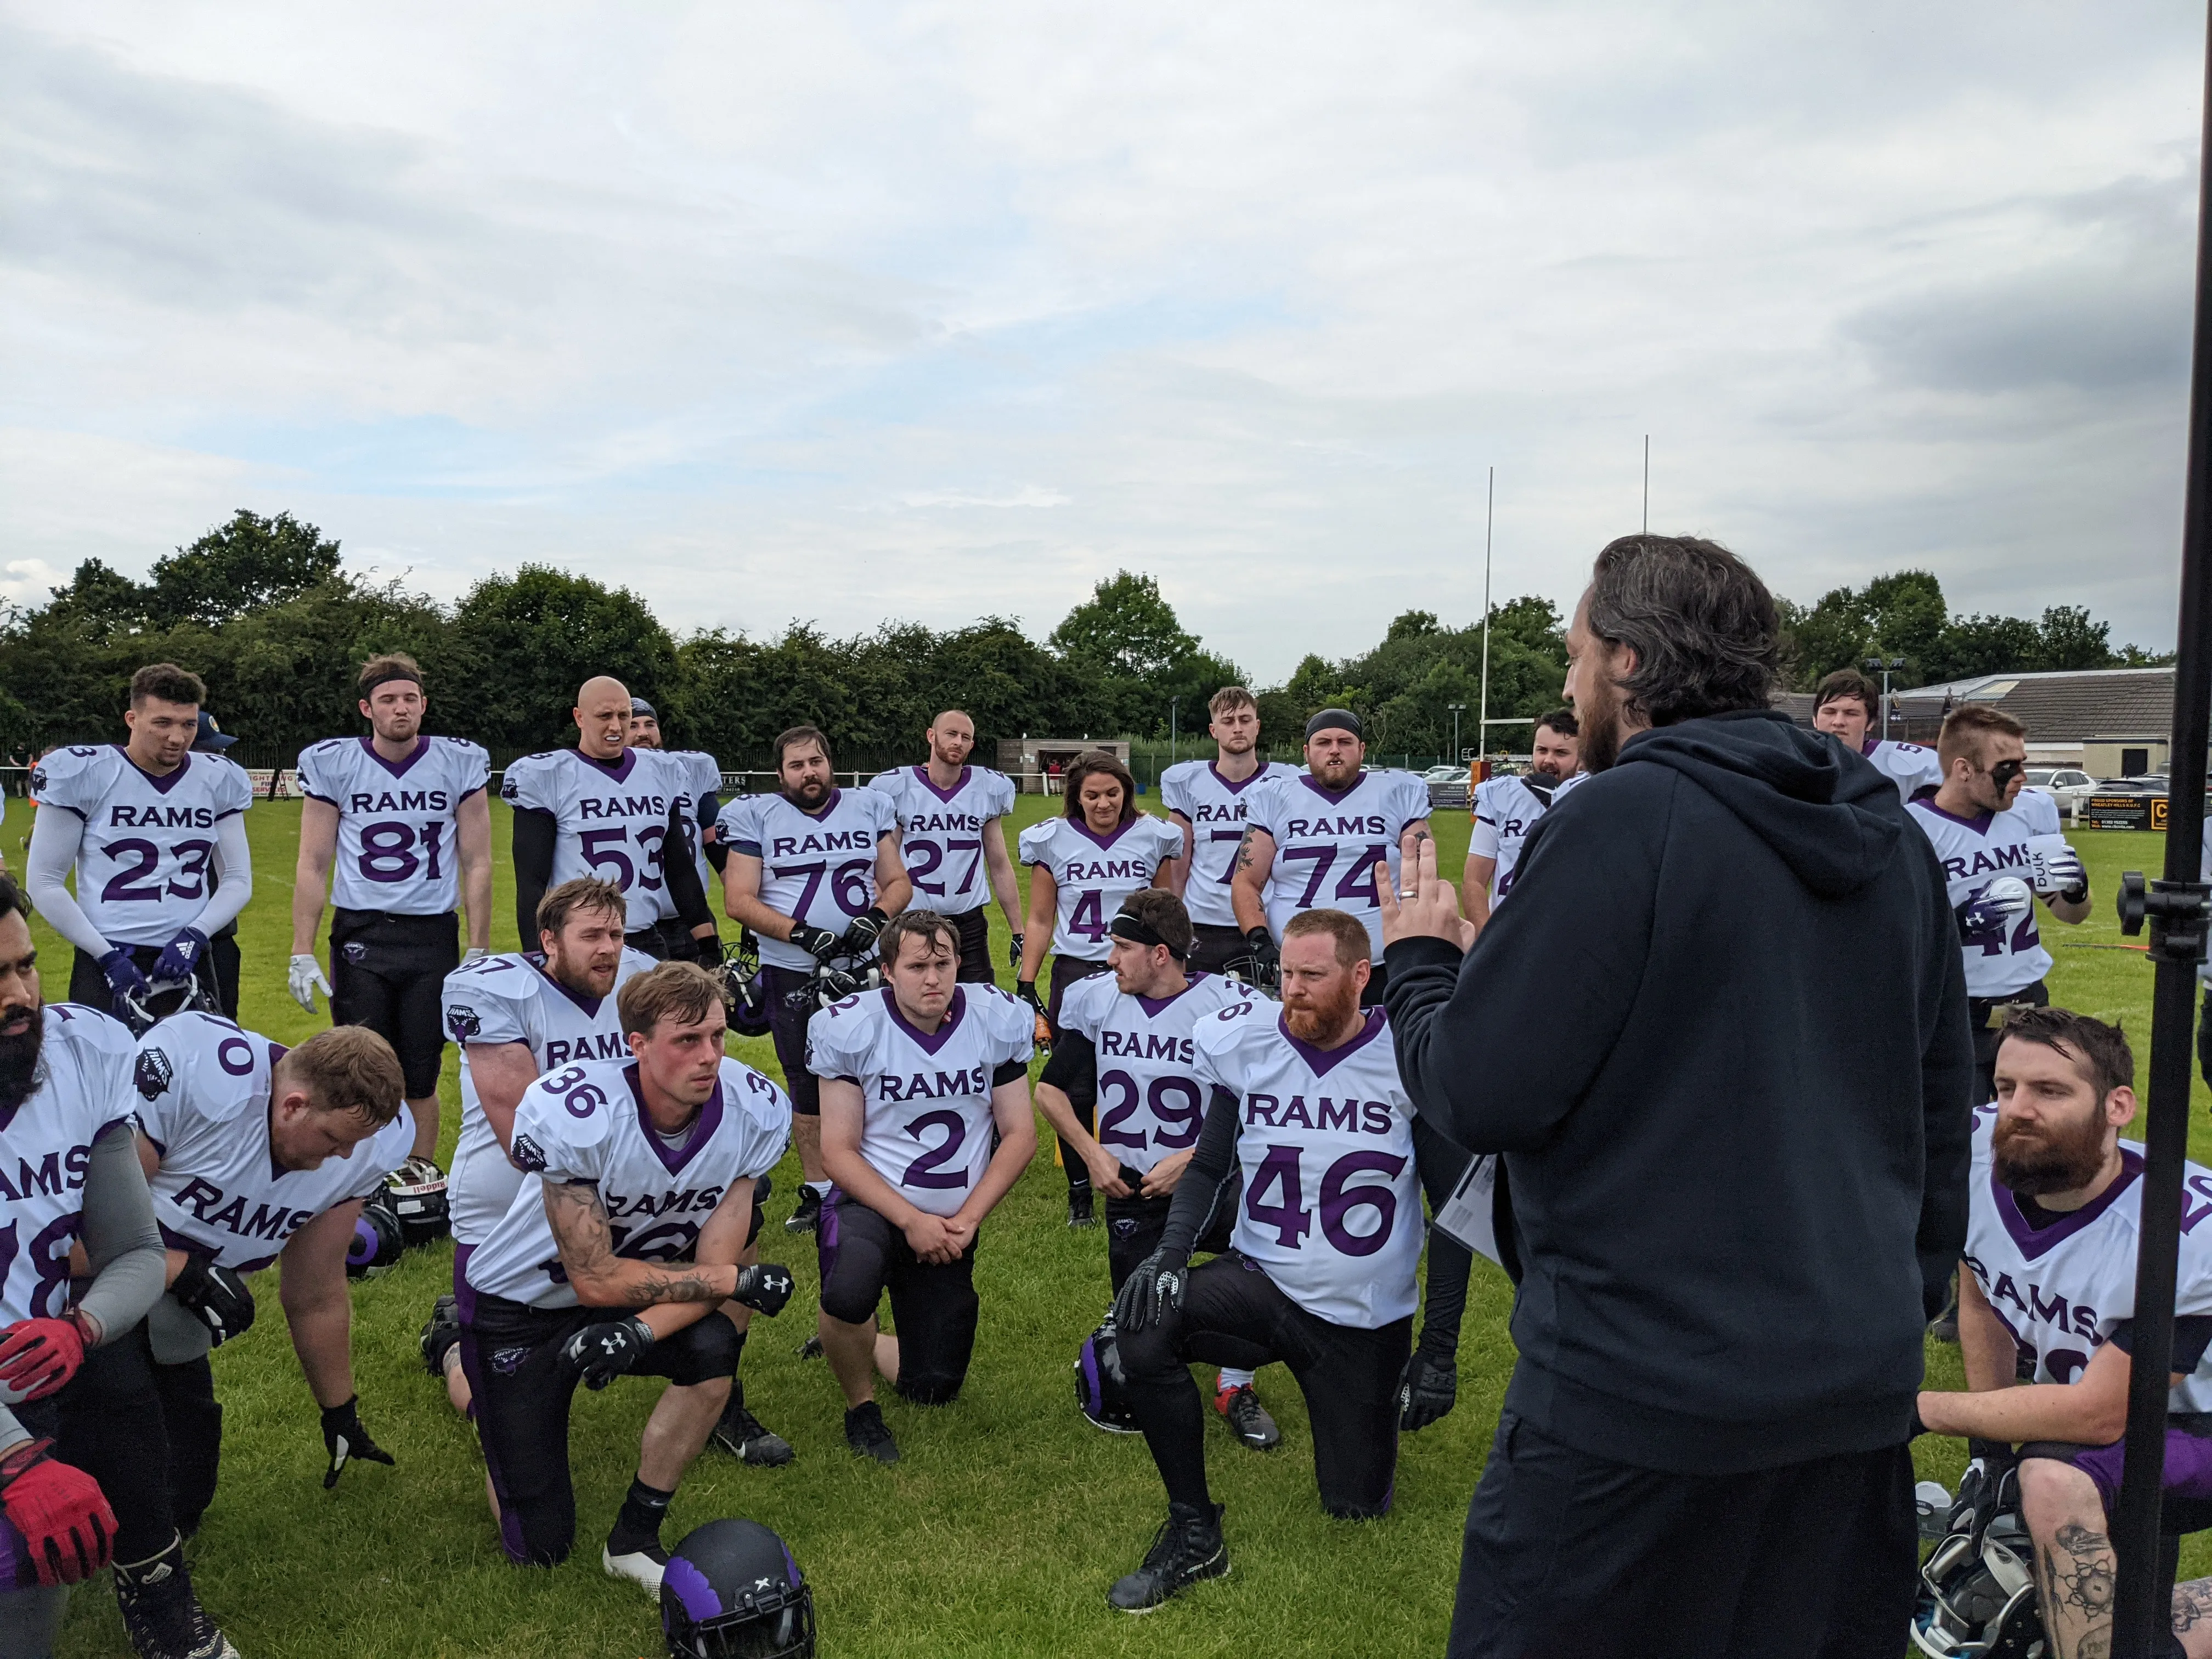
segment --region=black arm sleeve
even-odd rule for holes
[[[675,855],[663,859],[663,871],[670,897],[675,905],[679,921],[688,930],[714,923],[696,864],[685,853],[686,842],[683,817],[687,804],[680,800],[672,805],[664,847]]]
[[[517,806],[513,813],[512,859],[515,878],[517,927],[522,950],[534,950],[538,943],[537,912],[550,879],[557,836],[557,822],[552,814],[538,810]]]
[[[1211,1215],[1222,1183],[1235,1165],[1240,1102],[1236,1096],[1217,1086],[1213,1091],[1191,1159],[1176,1185],[1159,1248],[1175,1260],[1187,1262]]]
[[[701,794],[697,807],[697,819],[703,852],[711,867],[719,874],[726,866],[727,850],[717,838],[708,839],[716,825],[721,804],[718,793],[709,792]]]
[[[1428,1263],[1423,1322],[1419,1346],[1433,1358],[1452,1359],[1456,1352],[1463,1310],[1472,1271],[1473,1252],[1447,1232],[1431,1226],[1428,1237]],[[1412,1127],[1418,1172],[1432,1214],[1450,1199],[1473,1157],[1416,1118]]]
[[[1050,1084],[1066,1094],[1081,1118],[1088,1122],[1095,1111],[1097,1088],[1096,1047],[1086,1035],[1064,1028],[1051,1050],[1050,1058],[1038,1080]]]

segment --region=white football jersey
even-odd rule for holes
[[[2012,1334],[2023,1358],[2033,1359],[2033,1382],[2071,1383],[2120,1322],[2133,1315],[2143,1161],[2139,1143],[2123,1140],[2123,1171],[2098,1199],[2038,1231],[2027,1226],[2014,1194],[1995,1178],[1991,1139],[1998,1109],[1992,1102],[1975,1109],[1966,1267],[1973,1273],[1987,1302]],[[2185,1168],[2174,1314],[2178,1316],[2212,1316],[2212,1171],[2191,1161]],[[2170,1412],[2212,1412],[2212,1350],[2168,1396]]]
[[[1269,761],[1241,783],[1224,779],[1213,761],[1192,761],[1172,765],[1160,775],[1161,802],[1191,826],[1191,865],[1183,895],[1187,911],[1194,926],[1235,927],[1236,921],[1230,894],[1238,848],[1246,830],[1249,801],[1259,786],[1271,778],[1297,776],[1298,768]]]
[[[1384,1011],[1370,1010],[1360,1032],[1340,1048],[1321,1052],[1291,1035],[1272,1001],[1240,1002],[1197,1025],[1197,1079],[1208,1092],[1218,1086],[1238,1099],[1237,1155],[1243,1183],[1231,1246],[1262,1267],[1285,1295],[1306,1310],[1336,1325],[1372,1329],[1411,1315],[1418,1302],[1415,1275],[1425,1231],[1410,1122],[1415,1112],[1401,1082]]]
[[[10,1112],[0,1113],[0,1327],[27,1319],[62,1317],[70,1300],[70,1252],[82,1229],[84,1185],[93,1144],[106,1133],[129,1131],[132,1118],[129,1086],[136,1045],[121,1022],[80,1006],[61,1003],[45,1006],[40,1065],[32,1093]]]
[[[1370,933],[1372,962],[1382,960],[1381,912],[1375,889],[1374,865],[1386,860],[1394,882],[1401,868],[1400,836],[1408,824],[1426,820],[1431,812],[1427,786],[1419,777],[1401,769],[1364,770],[1340,795],[1324,789],[1307,771],[1271,781],[1256,794],[1251,805],[1251,823],[1271,836],[1276,848],[1265,893],[1267,923],[1279,940],[1291,916],[1315,908],[1340,908],[1361,921]]]
[[[987,768],[964,767],[955,787],[940,792],[931,780],[927,764],[884,772],[871,781],[869,788],[886,793],[893,802],[902,837],[902,855],[915,892],[914,905],[951,916],[984,908],[991,897],[982,849],[983,825],[1013,811],[1015,790],[1011,779]]]
[[[1139,813],[1108,836],[1100,837],[1079,820],[1059,817],[1030,825],[1019,834],[1018,859],[1024,866],[1043,865],[1057,885],[1057,919],[1052,945],[1054,954],[1082,960],[1104,961],[1109,953],[1108,927],[1124,900],[1138,890],[1159,885],[1158,872],[1163,865],[1182,855],[1181,831],[1161,819]],[[1024,947],[1034,957],[1041,956],[1034,940]]]
[[[861,1153],[868,1165],[919,1210],[943,1217],[957,1213],[986,1170],[993,1152],[991,1097],[994,1075],[1002,1065],[1027,1065],[1033,1051],[1034,1015],[1026,1006],[994,986],[969,983],[956,988],[945,1020],[933,1035],[925,1035],[899,1013],[890,987],[867,992],[824,1008],[808,1025],[808,1070],[818,1078],[848,1080],[860,1085],[865,1101]]]
[[[1067,988],[1062,997],[1060,1027],[1088,1037],[1096,1048],[1097,1140],[1125,1164],[1144,1174],[1166,1157],[1195,1145],[1209,1091],[1198,1079],[1194,1032],[1200,1020],[1249,999],[1249,988],[1215,975],[1193,975],[1185,991],[1165,1000],[1122,994],[1110,973],[1093,975]]]
[[[161,1167],[149,1182],[157,1223],[168,1246],[201,1255],[241,1273],[253,1271],[273,1261],[292,1234],[329,1209],[372,1194],[410,1153],[416,1129],[410,1111],[402,1103],[398,1116],[341,1158],[327,1158],[316,1170],[282,1170],[273,1164],[269,1124],[272,1066],[286,1051],[283,1046],[216,1016],[187,1012],[165,1019],[140,1038],[132,1067],[138,1125],[161,1156]]]
[[[88,921],[112,945],[166,945],[199,915],[210,900],[210,872],[219,822],[251,808],[252,783],[242,768],[216,754],[190,753],[167,777],[155,778],[131,762],[120,744],[56,749],[33,769],[29,785],[43,810],[68,809],[83,820],[84,829],[76,866],[76,897]]]
[[[1866,744],[1861,751],[1874,767],[1894,782],[1903,800],[1909,803],[1922,789],[1941,787],[1944,772],[1936,750],[1920,745],[1887,740],[1877,740]]]
[[[1955,909],[1998,876],[2013,876],[2033,884],[2034,871],[2029,844],[2040,837],[2061,833],[2055,804],[2049,796],[2022,790],[2013,808],[1973,818],[1955,817],[1927,799],[1908,803],[1907,812],[1927,835],[1945,872],[1948,902]],[[2045,978],[2053,960],[2040,941],[2036,909],[2032,908],[2007,926],[1963,939],[1966,987],[1971,998],[1993,998],[2021,990]]]
[[[671,1261],[690,1257],[699,1232],[734,1182],[765,1175],[781,1160],[792,1133],[790,1101],[770,1080],[736,1060],[724,1058],[716,1087],[679,1143],[653,1130],[636,1085],[635,1063],[589,1060],[542,1077],[525,1092],[515,1114],[512,1155],[530,1174],[488,1237],[473,1250],[463,1272],[472,1290],[548,1310],[577,1305],[544,1205],[544,1182],[588,1184],[595,1188],[607,1215],[614,1254],[634,1260]]]
[[[504,772],[501,795],[511,806],[547,812],[557,822],[556,848],[548,888],[586,875],[611,882],[626,895],[628,932],[637,932],[676,915],[665,881],[665,861],[672,850],[665,845],[671,808],[684,797],[686,772],[674,758],[656,750],[625,749],[617,761],[599,762],[569,748],[533,755],[514,762]]]
[[[462,1246],[479,1243],[508,1207],[524,1176],[503,1151],[478,1097],[469,1060],[471,1044],[526,1044],[541,1074],[584,1060],[628,1060],[629,1052],[618,1015],[616,994],[628,979],[656,965],[653,957],[625,948],[618,964],[614,991],[600,1000],[580,996],[545,973],[542,952],[504,953],[465,964],[447,975],[442,990],[444,1029],[460,1048],[461,1122],[447,1177],[447,1194],[453,1239]]]
[[[722,786],[720,763],[712,756],[698,750],[668,750],[666,754],[680,769],[687,805],[683,817],[686,846],[697,869],[702,892],[711,892],[712,872],[704,851],[704,842],[697,816],[699,799],[704,795],[720,796]]]
[[[1522,848],[1538,819],[1548,810],[1549,801],[1537,794],[1520,775],[1491,778],[1475,787],[1469,854],[1496,861],[1489,894],[1493,907],[1505,896],[1513,884]],[[1578,774],[1564,780],[1549,793],[1554,799]]]
[[[298,757],[301,793],[334,806],[338,813],[332,902],[340,908],[426,916],[451,913],[459,906],[457,815],[461,803],[487,787],[489,755],[481,745],[457,738],[421,736],[405,762],[385,761],[368,738],[330,739],[313,745]]]
[[[890,796],[872,789],[833,789],[818,811],[805,812],[780,793],[744,796],[725,806],[718,820],[719,836],[730,851],[762,860],[759,897],[769,909],[798,921],[841,934],[877,901],[876,860],[880,840],[898,832],[896,808]],[[757,937],[763,963],[797,970],[811,969],[816,959],[798,945],[763,934]]]

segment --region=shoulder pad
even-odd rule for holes
[[[1047,856],[1061,818],[1054,817],[1033,823],[1020,831],[1018,840],[1018,852],[1021,861],[1030,863],[1041,862]]]
[[[568,1147],[590,1147],[600,1144],[610,1133],[617,1112],[628,1106],[629,1094],[618,1061],[574,1064],[533,1080],[518,1103],[512,1152],[518,1165],[542,1170],[546,1166],[542,1137]],[[524,1133],[526,1127],[534,1133],[529,1147],[538,1153],[538,1163],[532,1166],[525,1154]]]
[[[194,1114],[210,1121],[225,1122],[236,1119],[256,1097],[264,1094],[275,1044],[216,1016],[185,1012],[162,1021],[140,1039],[131,1079],[137,1093],[149,1103],[166,1092],[190,1102]]]
[[[88,803],[103,792],[114,769],[118,750],[108,745],[75,745],[57,749],[34,763],[28,783],[33,795],[64,806]]]

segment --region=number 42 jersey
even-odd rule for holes
[[[486,788],[489,759],[484,748],[462,738],[422,737],[404,762],[385,761],[367,738],[328,739],[301,752],[298,764],[302,793],[333,806],[338,813],[333,902],[339,908],[427,916],[452,913],[459,903],[457,813],[462,802]]]

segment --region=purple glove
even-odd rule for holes
[[[207,936],[195,928],[186,927],[179,932],[161,951],[155,964],[151,977],[155,980],[174,981],[190,979],[208,942]]]

